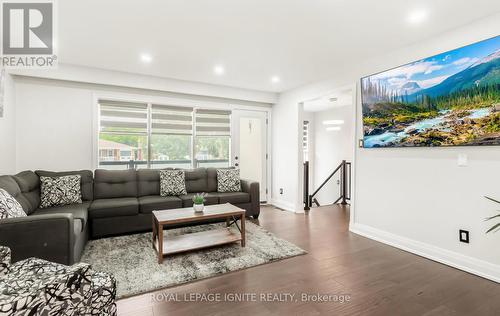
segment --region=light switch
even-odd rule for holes
[[[457,163],[459,167],[466,167],[468,164],[468,158],[466,154],[459,154],[458,157]]]

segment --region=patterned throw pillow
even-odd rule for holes
[[[19,202],[6,191],[4,189],[0,189],[0,219],[23,217],[27,216]]]
[[[217,178],[218,192],[240,192],[241,190],[240,173],[240,169],[217,169]]]
[[[40,208],[46,208],[56,206],[61,206],[75,204],[82,204],[81,183],[81,175],[69,175],[71,176],[51,177],[40,177],[41,187],[41,201]]]
[[[174,196],[183,195],[187,194],[185,182],[185,172],[181,170],[160,170],[160,196]]]

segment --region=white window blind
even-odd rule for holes
[[[148,104],[115,101],[99,100],[100,110],[100,132],[105,133],[128,134],[134,134],[147,135],[148,131]]]
[[[162,104],[119,101],[99,99],[99,137],[98,142],[99,164],[108,168],[161,168],[175,166],[185,168],[202,166],[227,166],[229,161],[231,122],[231,111],[223,110],[213,110]]]
[[[193,116],[192,118],[193,108],[153,104],[151,118],[152,134],[175,135],[192,135],[193,131]]]
[[[217,110],[211,110],[197,109],[195,114],[196,120],[196,136],[230,136],[230,121],[231,111]]]

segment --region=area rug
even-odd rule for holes
[[[111,273],[117,279],[117,297],[122,298],[159,289],[173,286],[222,274],[305,254],[304,250],[285,240],[279,238],[259,226],[247,221],[246,230],[246,247],[242,248],[239,243],[235,243],[176,255],[166,256],[162,264],[157,264],[157,255],[152,247],[151,238],[151,233],[146,233],[94,240],[87,243],[81,261],[91,264],[94,270]],[[209,224],[205,225],[166,230],[167,236],[190,233],[219,228],[225,224]],[[237,234],[237,228],[232,227]]]

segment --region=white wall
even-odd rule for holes
[[[354,107],[350,105],[330,109],[325,111],[315,112],[314,116],[316,123],[314,129],[315,148],[314,155],[314,182],[313,190],[319,187],[322,183],[343,160],[352,162],[353,158],[354,109]],[[339,196],[339,184],[337,183],[340,173],[326,183],[326,185],[318,192],[317,198],[321,205],[331,204],[337,200]],[[342,129],[339,131],[327,131],[325,126],[322,122],[326,120],[335,120],[344,120],[344,124],[338,126]]]
[[[355,188],[352,212],[351,230],[364,235],[495,280],[500,281],[500,252],[496,251],[500,242],[500,234],[492,235],[483,234],[489,225],[482,221],[488,215],[493,215],[498,207],[486,201],[482,195],[500,196],[498,181],[500,174],[500,147],[460,147],[456,148],[437,148],[357,149],[355,155]],[[276,119],[273,139],[280,140],[272,144],[277,157],[291,155],[284,168],[274,168],[273,195],[279,186],[284,186],[293,192],[283,198],[283,203],[295,204],[296,210],[301,207],[298,199],[299,165],[291,152],[298,147],[295,135],[298,131],[297,118],[300,112],[297,103],[341,86],[356,83],[364,76],[453,49],[500,34],[500,13],[490,17],[383,56],[378,56],[337,70],[331,79],[313,84],[282,94],[276,108]],[[458,228],[468,229],[471,233],[471,244],[458,243]],[[468,154],[470,166],[458,168],[456,160],[459,153]],[[362,136],[359,99],[358,95],[357,112],[357,138]],[[273,166],[282,164],[282,160],[276,159]]]
[[[270,107],[270,104],[251,101],[247,101],[254,98],[259,99],[260,94],[254,96],[250,91],[244,100],[237,100],[218,97],[182,94],[162,91],[77,82],[20,76],[15,76],[16,109],[15,124],[16,158],[15,171],[37,169],[60,170],[90,169],[95,168],[94,146],[96,107],[96,97],[113,97],[137,100],[164,102],[175,100],[176,104],[182,105],[186,103],[195,104],[199,106],[222,106],[244,108]]]
[[[45,169],[50,170],[69,170],[92,169],[92,138],[93,99],[92,90],[51,82],[40,82],[16,80],[16,103],[17,107],[16,124],[16,134],[17,162],[16,167],[18,171],[25,170]]]
[[[300,161],[299,157],[300,141],[300,136],[298,130],[302,124],[299,120],[299,114],[297,108],[296,100],[292,98],[288,99],[287,94],[281,94],[277,104],[273,106],[272,111],[272,169],[272,203],[281,208],[292,211],[301,208],[302,196],[299,196],[298,184],[298,165]],[[280,194],[280,189],[283,189],[283,194]]]
[[[195,95],[210,97],[230,99],[273,104],[277,101],[277,94],[272,92],[268,92],[237,88],[211,84],[159,77],[93,68],[66,64],[59,64],[57,69],[41,69],[19,70],[12,71],[13,74],[35,78],[39,78],[81,83],[107,85],[157,91],[169,92],[178,94]]]
[[[15,129],[15,97],[13,80],[10,74],[6,73],[5,76],[3,104],[4,102],[4,113],[3,117],[0,117],[0,174],[11,174],[15,172]]]

